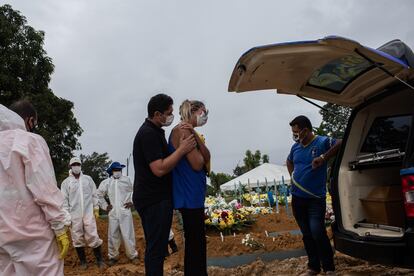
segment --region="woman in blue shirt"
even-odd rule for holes
[[[206,146],[202,136],[195,132],[194,128],[203,126],[208,121],[208,112],[202,102],[185,100],[182,104],[179,111],[181,118],[181,122],[172,131],[170,136],[168,148],[171,153],[177,148],[182,140],[189,136],[193,135],[197,143],[197,147],[187,154],[185,158],[181,159],[176,167],[172,170],[173,182],[173,202],[174,208],[179,210],[182,216],[184,229],[185,243],[184,275],[207,275],[206,254],[205,221],[204,205],[206,189],[206,174],[208,173],[210,158],[210,152]]]

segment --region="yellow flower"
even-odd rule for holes
[[[225,229],[227,226],[225,222],[223,221],[225,220],[221,220],[219,224],[220,229]]]

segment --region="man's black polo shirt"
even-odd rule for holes
[[[134,184],[133,201],[136,208],[139,209],[146,207],[159,202],[163,200],[172,198],[172,178],[170,172],[162,177],[158,177],[153,174],[149,166],[150,163],[156,160],[165,158],[169,156],[167,142],[165,137],[165,133],[163,129],[158,127],[149,120],[147,118],[138,131],[134,140],[133,151],[134,166],[135,172]]]

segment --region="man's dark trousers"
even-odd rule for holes
[[[308,267],[313,270],[319,272],[321,263],[324,271],[334,271],[335,269],[333,258],[333,251],[328,237],[326,231],[325,224],[326,202],[326,198],[303,198],[292,196],[292,207],[293,213],[302,233],[304,245],[308,256]]]
[[[137,210],[140,215],[146,241],[145,260],[145,270],[147,276],[158,276],[163,275],[163,265],[167,250],[169,234],[172,222],[173,211],[171,200],[164,200]]]

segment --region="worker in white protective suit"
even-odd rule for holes
[[[63,259],[66,255],[70,244],[67,230],[70,223],[70,217],[63,207],[64,199],[57,186],[53,167],[47,144],[41,136],[31,133],[37,122],[37,114],[32,105],[27,101],[19,101],[10,107],[14,112],[0,104],[0,275],[63,275]]]
[[[117,262],[119,254],[119,248],[121,244],[122,240],[125,247],[125,253],[132,263],[137,264],[138,262],[138,254],[135,247],[135,234],[131,209],[133,205],[132,200],[133,185],[128,176],[122,176],[122,169],[126,166],[121,164],[118,162],[113,162],[107,170],[110,177],[107,179],[101,182],[97,191],[100,207],[104,210],[108,211],[109,222],[108,229],[108,249],[109,265],[113,265]],[[106,195],[109,199],[109,205],[105,198]]]
[[[77,157],[73,157],[70,161],[69,165],[70,167],[69,176],[62,182],[61,189],[65,199],[64,207],[67,209],[71,216],[72,221],[71,232],[72,241],[78,255],[82,269],[87,269],[87,265],[85,251],[85,246],[93,248],[94,256],[95,254],[97,264],[99,268],[104,268],[105,266],[102,255],[101,245],[102,241],[99,237],[97,230],[96,220],[99,216],[99,209],[98,200],[95,183],[91,177],[82,173],[81,166],[81,160]]]

